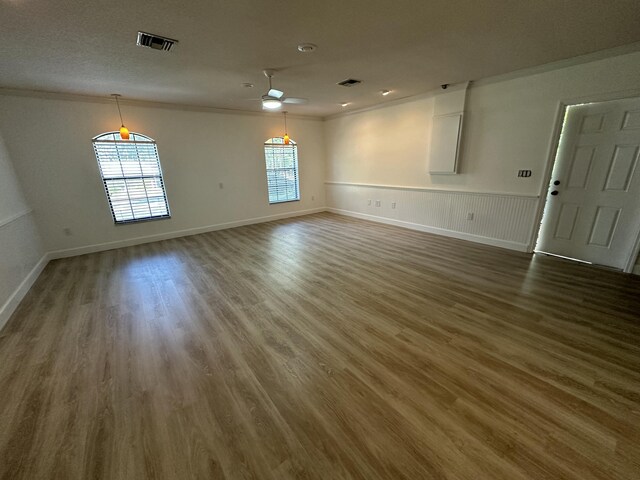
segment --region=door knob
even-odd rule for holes
[[[551,195],[556,196],[554,195],[558,195],[559,192],[556,190],[555,190],[551,192]]]

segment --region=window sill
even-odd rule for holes
[[[132,224],[148,222],[154,221],[171,219],[171,215],[167,215],[165,216],[161,216],[144,218],[131,220],[121,221],[114,221],[114,225],[117,226],[129,225]]]
[[[296,199],[292,200],[283,200],[279,201],[269,202],[269,205],[272,205],[286,203],[298,202],[301,200],[299,199]]]

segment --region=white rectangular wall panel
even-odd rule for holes
[[[433,121],[429,160],[429,172],[432,174],[455,174],[457,170],[461,133],[463,114],[459,113],[456,114],[434,116]]]
[[[465,108],[468,82],[447,89],[434,98],[434,105],[429,152],[429,174],[456,174],[458,170],[458,162],[463,124],[463,115]]]

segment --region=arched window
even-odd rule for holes
[[[122,140],[118,132],[109,132],[97,136],[92,140],[98,164],[114,221],[117,224],[134,222],[153,219],[169,218],[170,215],[156,142],[147,136],[131,132],[129,140]]]
[[[275,137],[267,140],[264,144],[269,200],[269,204],[300,200],[298,168],[297,144],[291,139],[289,144],[285,144],[283,137]]]

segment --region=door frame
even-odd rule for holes
[[[636,97],[640,97],[640,89],[633,89],[624,91],[603,93],[565,99],[561,99],[556,106],[555,120],[548,147],[548,153],[542,177],[542,182],[538,196],[538,203],[534,219],[530,241],[527,247],[528,253],[533,253],[535,246],[537,243],[541,227],[542,218],[548,197],[548,191],[550,187],[551,177],[554,167],[566,110],[570,106],[591,103],[597,103]],[[628,273],[632,273],[637,259],[640,252],[640,221],[637,226],[636,238],[628,258],[623,272]]]

